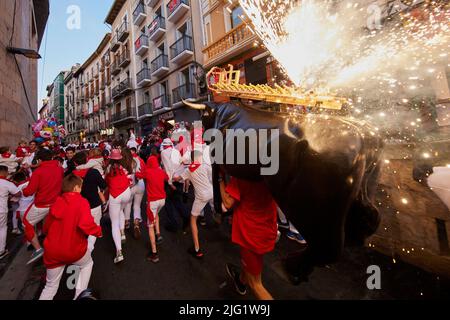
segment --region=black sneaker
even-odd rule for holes
[[[160,234],[156,234],[156,242],[157,244],[161,244],[163,242],[163,238]]]
[[[246,295],[247,291],[246,287],[240,280],[240,273],[238,268],[232,264],[228,263],[226,265],[226,269],[227,273],[232,280],[234,284],[237,293],[241,295]]]
[[[201,226],[206,226],[207,222],[206,224],[206,220],[205,217],[201,216],[200,215],[199,219],[198,219]]]
[[[147,260],[152,262],[155,263],[159,262],[159,257],[157,253],[150,252],[147,257]]]
[[[188,251],[192,256],[198,259],[199,259],[203,258],[204,254],[201,250],[200,248],[197,252],[194,247],[191,247]]]

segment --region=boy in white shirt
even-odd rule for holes
[[[174,176],[174,181],[188,180],[192,183],[194,190],[195,198],[191,212],[191,217],[190,221],[194,247],[190,254],[197,258],[202,258],[204,255],[200,249],[198,233],[197,220],[208,203],[213,211],[214,212],[213,198],[214,199],[212,180],[212,170],[211,166],[203,161],[203,153],[199,151],[193,151],[194,161],[180,176]]]
[[[34,195],[26,197],[22,194],[20,197],[16,197],[10,200],[18,203],[14,206],[13,217],[13,228],[12,233],[17,235],[22,233],[21,232],[18,227],[18,217],[22,220],[25,213],[29,207],[33,205],[34,199]],[[29,185],[29,180],[24,172],[20,171],[13,175],[12,179],[15,184],[20,192]]]
[[[7,256],[9,252],[6,249],[7,229],[8,211],[8,198],[11,196],[16,197],[20,196],[20,192],[18,188],[11,182],[7,180],[8,172],[8,167],[4,166],[0,166],[0,261]]]

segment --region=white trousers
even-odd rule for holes
[[[99,226],[100,226],[100,222],[102,215],[102,208],[103,207],[99,206],[98,207],[91,209],[91,215],[93,216],[95,223]],[[98,237],[93,236],[89,236],[88,239],[88,248],[91,253],[94,249],[94,246],[96,242],[97,238]]]
[[[8,212],[0,212],[0,254],[4,252],[6,248],[7,232],[7,228]]]
[[[112,234],[115,245],[117,251],[122,250],[121,241],[121,230],[124,230],[125,226],[125,209],[127,205],[131,198],[131,192],[129,187],[125,191],[116,198],[110,195],[109,208],[109,213],[111,221],[112,229]]]
[[[88,249],[86,253],[80,260],[72,264],[80,267],[80,268],[76,282],[76,287],[75,300],[80,293],[87,289],[91,275],[93,266],[93,262],[90,251]],[[40,296],[39,300],[52,300],[56,294],[58,290],[60,281],[64,271],[65,266],[61,266],[53,269],[47,269],[46,278],[46,284]]]
[[[28,213],[25,214],[24,217],[28,222],[29,223],[34,226],[38,223],[45,219],[45,218],[49,212],[50,208],[48,207],[43,208],[39,208],[34,205],[32,205],[32,206]]]
[[[130,220],[131,216],[131,208],[133,205],[134,220],[139,219],[137,220],[142,221],[141,210],[141,205],[145,190],[145,185],[142,179],[136,185],[131,188],[131,196],[130,200],[125,209],[125,220]]]
[[[17,214],[18,210],[17,209],[19,208],[19,204],[17,203],[13,203],[12,206],[12,210],[13,214],[12,215],[12,219],[13,229],[18,229],[18,221]]]
[[[148,225],[149,227],[154,225],[154,224],[156,217],[160,212],[165,205],[165,199],[160,199],[162,200],[151,201],[148,203],[149,209],[148,218]]]

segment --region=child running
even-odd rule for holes
[[[149,234],[151,245],[151,251],[146,259],[155,263],[159,261],[156,244],[162,243],[162,238],[160,234],[159,213],[165,204],[166,193],[165,190],[165,183],[169,178],[165,171],[160,168],[158,158],[154,156],[150,156],[147,162],[147,166],[144,172],[137,172],[136,176],[141,179],[145,179],[146,183],[147,201],[148,201],[147,208],[147,214]]]
[[[7,180],[8,172],[8,167],[4,166],[0,166],[0,260],[4,259],[9,253],[6,248],[7,232],[8,208],[8,198],[11,196],[16,197],[20,196],[20,190],[11,182]]]
[[[34,196],[30,196],[26,197],[22,195],[22,196],[18,197],[18,204],[13,215],[13,227],[12,234],[22,234],[18,227],[18,221],[19,217],[22,220],[25,213],[28,208],[32,205],[34,200]],[[29,180],[27,176],[24,171],[19,171],[13,175],[13,181],[22,193],[22,190],[28,186]]]
[[[95,223],[90,211],[89,202],[80,195],[83,180],[72,174],[64,178],[62,189],[63,194],[56,201],[52,206],[49,214],[44,225],[44,232],[46,236],[44,243],[45,252],[44,257],[44,263],[47,269],[46,284],[40,296],[39,300],[52,300],[58,291],[60,281],[66,265],[75,265],[80,267],[80,271],[77,280],[75,298],[82,292],[87,289],[93,266],[93,261],[91,257],[91,253],[88,249],[87,236],[102,237],[102,228]]]

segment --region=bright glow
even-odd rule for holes
[[[406,205],[407,203],[408,205],[408,200],[406,198],[402,198],[401,201],[402,203]]]
[[[432,156],[427,152],[425,152],[422,154],[423,158],[428,159]]]
[[[367,23],[367,16],[363,14],[367,7],[359,8],[357,1],[305,0],[299,1],[281,0],[277,1],[267,0],[239,0],[240,4],[250,19],[254,31],[294,83],[306,89],[326,88],[331,89],[343,89],[354,88],[356,84],[367,85],[367,80],[375,80],[379,85],[382,72],[392,76],[396,71],[405,69],[420,70],[422,66],[433,60],[433,56],[447,57],[449,34],[450,9],[426,9],[428,14],[419,19],[410,14],[401,15],[399,23],[383,26],[382,30],[374,30],[370,32],[366,29]],[[411,79],[419,79],[419,75],[411,75]],[[417,85],[410,85],[411,90],[417,89]],[[394,83],[385,83],[391,87]]]

